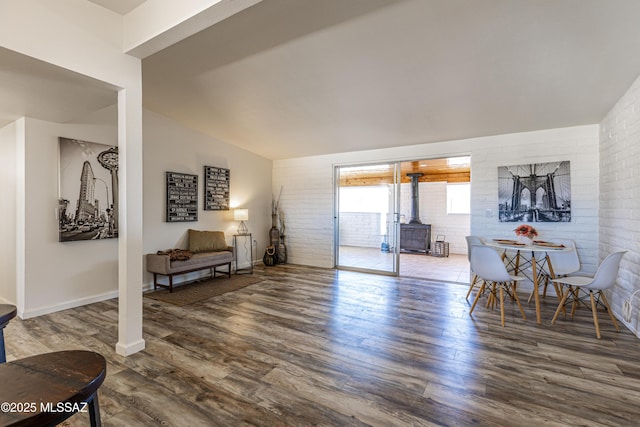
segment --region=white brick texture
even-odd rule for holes
[[[622,260],[617,283],[608,296],[613,312],[640,338],[640,291],[632,300],[633,307],[631,320],[627,323],[622,316],[622,305],[636,290],[640,289],[639,281],[640,247],[640,155],[640,77],[600,123],[600,162],[599,203],[600,261],[609,253],[620,250],[628,250]]]
[[[598,125],[575,127],[409,146],[387,149],[274,161],[273,178],[273,191],[276,195],[282,186],[281,207],[287,218],[288,262],[330,268],[334,266],[334,194],[333,171],[335,166],[448,157],[471,154],[471,213],[468,229],[460,224],[440,222],[445,213],[440,212],[429,212],[427,208],[420,208],[423,222],[432,223],[436,234],[445,234],[452,252],[466,253],[466,244],[461,242],[466,233],[495,237],[513,237],[514,223],[499,223],[497,214],[498,196],[497,170],[499,166],[567,160],[571,161],[572,197],[572,221],[568,223],[535,223],[543,238],[562,237],[576,240],[584,271],[594,272],[598,261]],[[493,217],[486,217],[485,209],[492,209]],[[446,197],[444,189],[437,190],[440,194],[439,198]]]

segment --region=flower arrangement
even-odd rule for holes
[[[532,239],[538,235],[538,234],[537,230],[533,227],[527,224],[524,224],[519,226],[514,230],[516,235],[519,236],[528,237],[526,238]]]

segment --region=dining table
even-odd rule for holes
[[[544,275],[548,275],[552,280],[555,276],[549,253],[560,251],[570,251],[575,249],[549,241],[533,240],[531,244],[523,243],[510,239],[493,239],[485,242],[485,245],[493,247],[502,251],[504,260],[508,270],[513,271],[515,275],[521,273],[532,281],[537,323],[541,325],[541,314],[539,290],[540,278]],[[531,274],[527,273],[530,267]],[[556,293],[558,294],[558,290],[556,287]]]

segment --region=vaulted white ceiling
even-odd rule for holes
[[[283,0],[265,0],[143,60],[143,106],[211,136],[273,159],[379,148],[515,132],[598,123],[640,74],[640,1],[634,0]],[[26,77],[57,87],[51,90],[51,108],[65,111],[67,118],[76,112],[59,96],[59,89],[71,83],[89,88],[77,97],[85,102],[84,111],[104,104],[113,93],[73,75],[49,74],[46,64],[26,63]],[[33,82],[19,80],[21,72],[6,66],[5,58],[0,56],[0,122],[7,117],[8,106],[21,104],[21,111],[34,111],[34,105],[45,105],[41,92],[38,100],[29,100]],[[90,0],[123,15],[144,2],[140,0]],[[8,97],[23,93],[19,103],[12,103]]]
[[[206,30],[143,60],[144,105],[185,125],[270,158],[282,158],[378,148],[586,124],[598,123],[640,74],[640,1],[596,0],[513,1],[506,0],[266,0]]]

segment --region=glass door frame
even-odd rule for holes
[[[334,172],[333,176],[334,184],[334,265],[335,269],[364,272],[394,276],[399,276],[400,258],[399,244],[400,222],[400,176],[401,168],[400,162],[396,161],[383,161],[358,164],[346,164],[334,165]],[[388,165],[393,169],[393,180],[392,184],[393,194],[391,198],[389,218],[391,218],[387,240],[392,258],[392,262],[391,271],[371,268],[352,266],[340,265],[340,173],[342,169],[347,168],[368,167],[383,166]],[[389,238],[391,234],[393,238]]]

